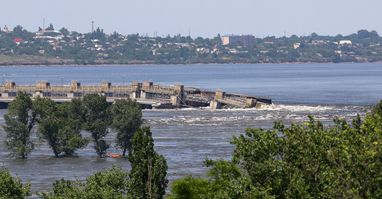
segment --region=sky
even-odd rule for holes
[[[375,30],[382,35],[382,0],[107,0],[1,0],[0,23],[1,27],[7,26],[12,28],[17,25],[21,25],[30,31],[36,31],[43,23],[44,17],[46,26],[51,23],[57,28],[66,27],[70,30],[86,33],[91,31],[91,21],[94,21],[95,27],[101,27],[107,33],[118,32],[122,34],[136,34],[134,33],[162,36],[180,34],[193,36],[212,37],[218,34],[252,34],[258,37],[273,36],[308,35],[314,32],[323,35],[351,34],[361,29]]]

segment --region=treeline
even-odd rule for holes
[[[264,198],[269,199],[302,198],[382,198],[382,101],[363,117],[357,116],[351,123],[336,117],[333,125],[326,127],[312,116],[305,122],[292,124],[286,127],[281,121],[275,122],[273,129],[247,129],[245,134],[232,139],[232,143],[235,147],[231,160],[206,160],[205,164],[209,169],[207,177],[203,178],[188,176],[174,181],[171,187],[171,192],[166,197],[171,199],[244,198]],[[131,142],[132,147],[128,157],[133,166],[130,172],[115,168],[99,172],[87,178],[85,182],[60,180],[54,183],[52,192],[40,194],[44,198],[158,198],[162,198],[164,193],[163,189],[167,181],[156,179],[165,179],[166,172],[157,173],[166,169],[162,164],[155,165],[155,153],[153,149],[153,143],[150,131],[146,128],[137,131],[134,135]],[[0,176],[0,194],[18,193],[21,199],[28,191],[30,185],[22,185],[19,180],[11,177],[7,171],[1,171]],[[162,156],[158,156],[159,162],[165,162]]]
[[[6,145],[12,156],[25,159],[34,148],[34,144],[31,140],[32,129],[37,125],[37,135],[47,142],[56,157],[69,156],[73,156],[76,150],[84,147],[91,141],[81,136],[81,130],[91,133],[91,138],[94,144],[94,149],[99,157],[105,157],[109,145],[104,139],[107,134],[112,130],[116,131],[116,145],[123,151],[121,155],[126,156],[126,152],[131,150],[131,140],[134,134],[142,126],[142,112],[139,104],[131,100],[118,100],[112,105],[107,102],[105,97],[95,94],[87,95],[82,99],[74,99],[70,102],[59,104],[47,98],[38,98],[32,101],[31,97],[25,93],[19,93],[9,107],[8,113],[4,115],[5,122],[4,129],[6,133]]]

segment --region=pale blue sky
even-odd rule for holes
[[[268,35],[283,36],[284,32],[288,35],[294,34],[299,35],[309,34],[313,32],[324,35],[347,34],[353,33],[360,29],[375,30],[382,34],[382,0],[107,0],[1,0],[0,27],[7,25],[11,27],[20,24],[29,30],[37,30],[37,26],[42,26],[42,21],[45,16],[46,24],[53,23],[56,28],[64,26],[80,32],[89,32],[91,28],[91,21],[95,20],[95,25],[99,26],[109,33],[115,31],[125,34],[136,33],[142,33],[151,35],[156,31],[158,35],[179,34],[188,35],[190,30],[193,37],[198,36],[211,37],[219,34],[253,34],[258,37],[263,37]]]

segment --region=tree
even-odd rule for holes
[[[23,185],[20,179],[12,177],[8,170],[1,168],[0,171],[0,198],[5,199],[11,198],[18,199],[22,199],[29,195],[30,191],[30,186],[29,184]]]
[[[94,141],[94,147],[98,156],[102,158],[105,154],[109,146],[103,138],[108,134],[108,128],[110,124],[110,116],[109,105],[106,100],[106,97],[95,94],[89,94],[91,95],[86,95],[83,99],[84,123],[84,129],[90,132]]]
[[[72,101],[61,104],[58,105],[58,118],[60,122],[61,127],[58,133],[59,137],[60,145],[63,153],[67,156],[72,156],[76,150],[84,147],[88,144],[88,140],[81,135],[82,125],[84,122],[82,110],[81,104],[82,106],[81,100],[77,99],[73,99]]]
[[[85,182],[75,181],[70,181],[62,179],[57,181],[53,185],[53,191],[50,193],[41,193],[40,196],[44,199],[62,199],[66,198],[77,199],[87,198],[92,199],[106,199],[119,198],[117,199],[132,198],[129,195],[129,173],[120,168],[114,167],[113,168],[106,170],[98,172],[88,177]]]
[[[130,100],[118,100],[113,104],[112,109],[113,120],[112,121],[112,127],[117,131],[116,140],[117,145],[123,150],[123,155],[125,158],[126,151],[131,149],[131,139],[136,131],[138,130],[142,123],[142,112],[140,106],[137,102]]]
[[[49,24],[49,26],[45,29],[49,31],[54,31],[54,27],[53,24]]]
[[[34,101],[37,112],[39,113],[38,124],[38,132],[41,137],[46,140],[49,145],[52,149],[56,158],[62,155],[68,156],[72,156],[76,150],[83,147],[87,144],[87,140],[83,138],[80,133],[81,129],[81,121],[77,118],[81,117],[75,112],[73,106],[77,107],[76,106],[77,99],[72,102],[68,102],[58,105],[50,99],[46,98],[39,98]]]
[[[153,141],[152,134],[149,127],[145,127],[138,130],[134,136],[132,140],[132,148],[129,152],[128,158],[131,164],[132,168],[130,174],[130,186],[131,194],[133,198],[141,198],[156,199],[163,198],[168,182],[166,177],[167,173],[167,164],[165,158],[161,155],[157,154],[154,149],[154,145]]]
[[[63,27],[58,31],[64,35],[64,37],[67,37],[70,33],[68,29],[64,27]]]
[[[7,134],[7,137],[5,142],[7,147],[10,151],[12,155],[23,159],[27,158],[28,154],[33,150],[34,146],[30,139],[31,133],[36,121],[36,113],[33,109],[33,104],[31,99],[29,95],[25,93],[18,93],[14,101],[12,101],[8,109],[8,113],[4,115],[5,123],[4,129]]]
[[[199,178],[195,178],[191,176],[187,176],[183,178],[174,182],[171,187],[172,192],[169,198],[170,199],[196,199],[207,198],[208,193],[210,192],[209,187],[209,183],[207,179]]]
[[[37,119],[38,123],[38,133],[40,137],[46,140],[48,144],[52,149],[55,156],[58,157],[60,153],[60,150],[58,144],[58,133],[60,126],[60,122],[56,116],[57,112],[57,108],[55,102],[54,103],[51,99],[45,98],[37,98],[34,103],[34,107],[37,113],[38,117]]]

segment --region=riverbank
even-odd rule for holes
[[[359,61],[361,62],[318,62],[314,61],[300,62],[256,62],[247,60],[235,61],[226,61],[222,60],[218,61],[206,61],[200,60],[200,61],[168,62],[165,63],[152,60],[144,60],[146,61],[138,60],[97,60],[93,62],[80,61],[71,59],[65,59],[59,58],[38,56],[24,55],[16,56],[0,55],[0,66],[75,66],[84,66],[88,65],[97,66],[116,66],[139,65],[201,65],[205,65],[228,64],[333,64],[356,63],[382,63],[381,61],[373,62]]]

